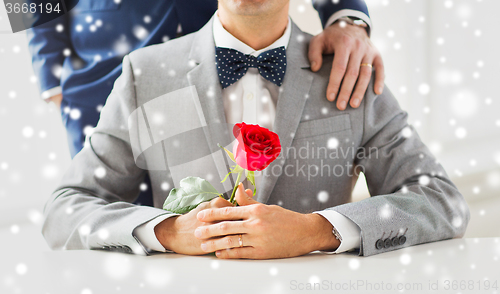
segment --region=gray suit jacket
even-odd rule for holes
[[[185,176],[199,176],[208,180],[221,192],[229,191],[232,183],[220,184],[220,180],[226,174],[229,162],[216,143],[229,146],[233,136],[226,126],[221,90],[214,61],[214,44],[211,21],[199,31],[181,38],[135,51],[124,58],[122,72],[102,111],[100,120],[86,147],[74,158],[60,185],[46,205],[43,234],[52,249],[105,249],[142,254],[148,253],[133,234],[136,227],[158,216],[170,213],[161,208],[170,190]],[[278,99],[274,130],[279,135],[283,149],[280,157],[269,166],[258,192],[258,201],[305,213],[320,210],[335,210],[356,223],[361,229],[360,255],[367,256],[411,245],[463,236],[469,220],[469,211],[466,202],[440,165],[407,122],[407,113],[402,110],[387,87],[381,95],[374,94],[372,81],[359,108],[340,111],[325,98],[333,56],[326,56],[321,70],[315,73],[310,70],[307,53],[310,37],[293,24],[291,39],[287,51],[287,72]],[[132,205],[139,193],[139,187],[146,173],[150,174],[155,208]],[[372,198],[349,204],[358,170],[364,171]]]

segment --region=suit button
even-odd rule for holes
[[[388,238],[384,240],[384,247],[387,248],[391,247],[392,243],[392,240]]]
[[[379,239],[377,240],[375,246],[376,244],[376,249],[380,249],[379,250],[383,248],[384,248],[384,241],[381,239]]]
[[[401,245],[405,244],[407,238],[403,235],[404,236],[399,237],[399,245]]]
[[[399,244],[399,239],[398,237],[394,237],[394,239],[393,237],[391,241],[392,245],[393,246],[398,246]]]

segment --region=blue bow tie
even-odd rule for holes
[[[259,72],[262,77],[278,86],[282,85],[286,70],[286,51],[283,46],[266,51],[262,53],[257,57],[244,54],[236,50],[227,48],[216,47],[216,62],[219,79],[223,89],[236,82],[245,75],[249,67],[258,68]]]

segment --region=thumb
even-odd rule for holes
[[[310,42],[308,53],[308,58],[311,65],[311,70],[315,72],[319,70],[321,67],[322,62],[323,58],[322,57],[323,51],[324,41],[321,35],[320,33],[320,35],[313,37],[311,41]]]
[[[248,189],[245,191],[242,183],[240,183],[235,194],[236,202],[237,200],[238,205],[242,206],[254,204],[259,203],[259,202],[252,199],[252,194],[251,190]]]

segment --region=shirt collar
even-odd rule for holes
[[[213,27],[213,34],[216,47],[221,47],[225,48],[234,49],[243,53],[244,54],[251,55],[256,57],[263,52],[276,48],[280,47],[284,47],[286,49],[290,39],[291,33],[291,21],[289,17],[288,21],[287,26],[285,31],[283,35],[277,40],[273,43],[267,47],[260,50],[255,50],[235,37],[226,30],[222,25],[220,21],[218,15],[217,10],[214,16]]]

